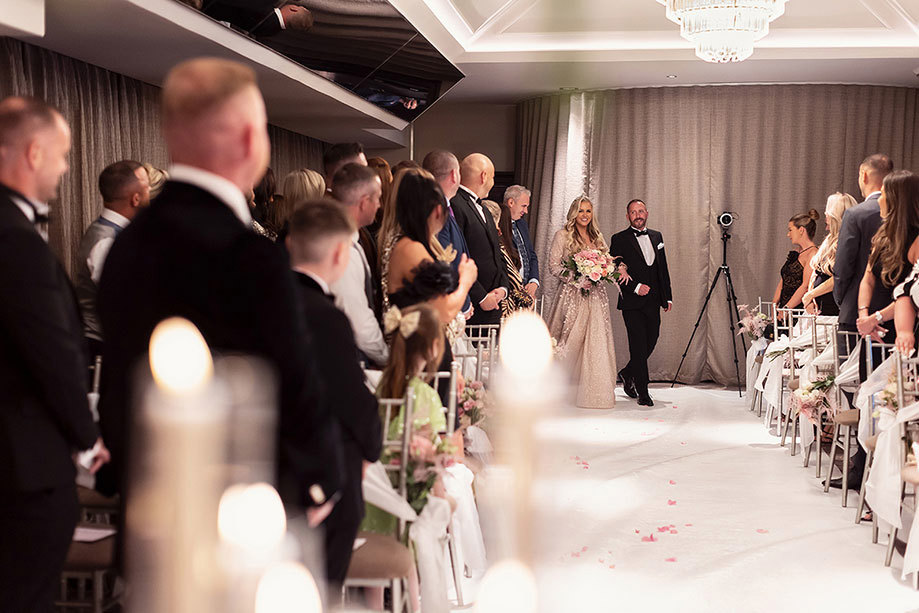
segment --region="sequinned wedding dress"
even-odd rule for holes
[[[557,343],[558,357],[567,368],[573,382],[577,386],[576,401],[577,407],[606,409],[615,407],[615,389],[617,372],[607,284],[602,284],[592,289],[588,296],[584,296],[579,289],[561,277],[562,261],[572,254],[566,252],[566,233],[563,228],[554,235],[549,256],[549,269],[551,274],[561,280],[557,295],[548,320],[549,331]],[[592,246],[605,251],[605,245]]]

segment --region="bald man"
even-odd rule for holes
[[[78,517],[73,452],[100,445],[93,472],[107,459],[88,405],[82,325],[67,276],[45,242],[44,227],[47,221],[48,201],[57,198],[59,181],[68,168],[71,132],[61,114],[41,100],[16,97],[0,101],[0,311],[0,485],[0,609],[13,612],[52,612],[61,572]]]
[[[470,257],[475,261],[478,267],[478,278],[469,292],[475,311],[469,320],[469,324],[495,324],[500,322],[501,314],[499,302],[507,297],[509,284],[500,248],[500,241],[494,219],[481,203],[494,185],[494,166],[489,158],[479,153],[472,153],[460,163],[460,183],[456,195],[449,201],[457,223],[464,236]]]
[[[162,93],[163,132],[173,164],[161,195],[119,235],[106,262],[100,284],[98,308],[106,340],[106,364],[101,412],[103,430],[112,440],[113,461],[123,472],[131,451],[131,399],[136,397],[131,368],[144,358],[152,329],[166,317],[180,316],[193,321],[215,354],[250,354],[264,360],[276,372],[278,388],[277,478],[282,499],[293,514],[305,511],[315,524],[328,512],[341,484],[342,465],[339,436],[323,397],[315,366],[317,348],[311,346],[302,320],[288,262],[282,250],[253,232],[245,192],[263,176],[270,156],[265,107],[252,69],[231,61],[209,58],[184,61],[167,74]],[[274,436],[270,433],[253,433],[257,436]]]

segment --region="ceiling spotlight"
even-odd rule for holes
[[[669,74],[665,76],[667,77],[665,78],[670,79],[676,79],[677,77],[677,75],[673,74]]]

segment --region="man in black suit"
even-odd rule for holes
[[[309,30],[313,25],[313,14],[298,2],[293,1],[259,0],[205,0],[201,11],[219,21],[224,21],[256,37],[266,37],[274,35],[284,30]]]
[[[882,310],[893,301],[892,293],[881,283],[876,283],[873,294],[867,304],[858,305],[860,282],[865,272],[871,251],[873,237],[881,225],[879,198],[884,179],[893,169],[893,164],[888,155],[878,153],[867,157],[859,166],[858,184],[864,201],[845,212],[840,229],[836,258],[834,264],[834,279],[833,296],[840,309],[838,324],[841,331],[857,331],[857,318]],[[858,445],[850,465],[848,485],[851,489],[859,489],[867,453]],[[867,377],[867,363],[863,354],[860,364],[860,378],[863,382]],[[830,487],[842,488],[842,478],[831,479]],[[891,333],[886,340],[894,341]],[[879,322],[876,327],[886,330]],[[840,337],[840,342],[845,342],[845,337]],[[875,359],[880,359],[879,352]]]
[[[0,609],[13,613],[52,612],[60,575],[78,517],[73,452],[98,446],[92,469],[93,473],[109,457],[100,440],[88,406],[82,326],[71,286],[64,271],[46,243],[42,231],[47,219],[47,201],[56,198],[59,181],[68,168],[70,129],[61,114],[40,100],[10,97],[0,103],[0,317],[0,524],[4,533],[0,541]]]
[[[478,268],[478,277],[469,292],[475,312],[468,321],[472,324],[495,324],[500,322],[501,314],[499,303],[507,297],[509,284],[500,247],[500,241],[494,219],[481,203],[494,185],[494,166],[489,158],[479,153],[472,153],[464,159],[460,167],[460,187],[450,202],[457,223],[464,236],[470,257],[474,260]]]
[[[244,193],[262,176],[267,166],[269,149],[264,105],[252,69],[231,61],[207,58],[182,62],[167,75],[162,94],[165,138],[173,163],[163,192],[121,233],[112,248],[103,271],[97,303],[106,341],[100,413],[103,431],[112,441],[113,458],[122,472],[122,485],[129,483],[124,474],[131,447],[133,369],[145,358],[152,329],[166,317],[181,316],[195,323],[214,353],[240,353],[259,357],[276,371],[278,382],[277,480],[279,492],[289,510],[299,515],[304,510],[316,526],[330,512],[340,486],[342,467],[335,426],[322,399],[321,381],[316,375],[316,348],[312,348],[303,323],[289,265],[283,250],[253,232]]]
[[[318,371],[329,393],[330,410],[338,423],[342,438],[345,467],[345,481],[341,498],[324,524],[325,532],[327,577],[332,595],[345,579],[359,526],[364,514],[362,491],[363,466],[379,459],[382,446],[382,429],[376,400],[364,383],[364,377],[358,361],[358,350],[349,319],[335,305],[328,286],[343,276],[354,253],[352,238],[356,227],[339,205],[328,199],[308,203],[296,211],[290,221],[290,232],[286,241],[303,310],[304,320],[316,343],[323,351]]]
[[[672,294],[668,267],[661,233],[647,228],[648,211],[644,201],[634,199],[627,206],[627,218],[630,224],[629,228],[612,236],[610,243],[610,254],[621,257],[626,265],[631,280],[622,286],[618,304],[626,326],[629,341],[630,361],[619,373],[625,391],[630,397],[637,398],[640,405],[653,406],[653,402],[648,392],[649,375],[647,362],[656,345],[660,327],[660,309],[669,312],[672,307]]]

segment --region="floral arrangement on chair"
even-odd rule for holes
[[[561,274],[566,280],[580,289],[582,295],[587,296],[593,288],[604,282],[616,282],[620,276],[618,259],[596,249],[584,249],[563,260],[562,264],[563,270]]]
[[[899,409],[896,373],[894,369],[889,375],[887,385],[878,394],[882,404],[888,409],[895,412]],[[907,372],[904,372],[904,392],[911,394],[916,390],[916,382],[907,376]],[[873,417],[879,417],[879,411],[875,411]]]
[[[823,409],[832,409],[833,405],[829,402],[828,393],[834,382],[834,377],[830,376],[824,378],[820,378],[806,386],[800,387],[793,392],[791,397],[792,407],[814,424],[819,426],[820,420],[820,415]]]
[[[481,381],[472,381],[465,385],[459,407],[460,421],[461,426],[466,427],[479,424],[484,420],[487,414],[487,407],[488,397],[484,385]]]
[[[746,334],[751,341],[756,341],[763,337],[769,321],[766,315],[757,309],[751,309],[746,305],[740,305],[738,308],[741,318],[738,324],[740,330],[737,335]]]
[[[410,505],[418,514],[422,511],[439,477],[443,474],[445,469],[454,463],[457,451],[454,445],[446,437],[436,436],[433,440],[427,436],[414,434],[410,445],[407,469],[407,498]],[[394,451],[388,456],[387,461],[391,466],[398,466],[401,462],[401,451]],[[394,487],[398,488],[398,473],[389,473]]]

